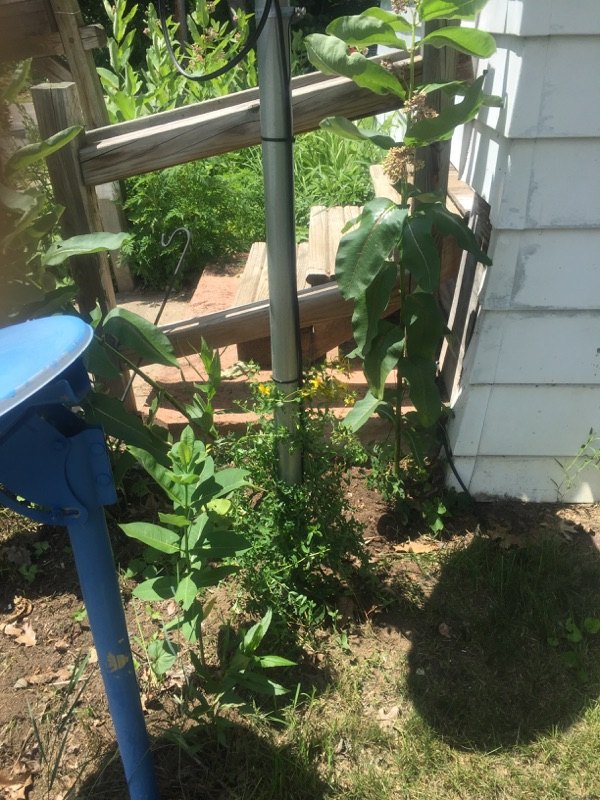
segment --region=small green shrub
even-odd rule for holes
[[[164,289],[172,275],[180,254],[180,242],[176,240],[171,248],[161,248],[161,236],[182,225],[190,228],[193,237],[182,278],[198,275],[200,267],[215,259],[248,248],[253,241],[264,239],[264,206],[262,176],[242,163],[235,154],[194,162],[159,172],[132,178],[127,183],[127,200],[125,206],[133,235],[125,253],[134,274],[149,288]]]
[[[233,442],[229,455],[235,463],[243,464],[254,487],[252,495],[239,504],[235,524],[248,540],[251,547],[239,556],[241,567],[240,580],[249,597],[248,607],[256,611],[270,607],[277,617],[297,632],[298,626],[308,630],[339,617],[340,599],[355,596],[360,581],[362,592],[368,585],[369,567],[361,536],[361,526],[353,516],[347,494],[347,472],[349,465],[365,458],[362,448],[329,411],[311,407],[305,408],[302,418],[302,428],[295,441],[290,441],[290,434],[275,424],[272,415],[275,405],[285,402],[300,402],[323,386],[321,379],[312,377],[297,397],[283,399],[272,384],[256,384],[254,409],[261,416],[257,427],[251,427],[245,436]],[[302,447],[304,462],[304,479],[301,485],[288,485],[279,478],[276,454],[278,445],[283,442],[291,448]]]

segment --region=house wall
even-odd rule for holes
[[[584,469],[569,490],[563,466],[573,460],[592,428],[600,434],[600,211],[600,15],[597,0],[491,0],[481,14],[478,26],[495,34],[499,51],[479,69],[488,68],[484,89],[505,98],[503,109],[486,109],[453,143],[453,160],[463,178],[491,205],[492,239],[489,252],[493,260],[481,288],[481,310],[464,365],[460,386],[452,400],[455,416],[448,429],[457,470],[472,493],[480,497],[506,496],[539,501],[600,501],[600,470]]]

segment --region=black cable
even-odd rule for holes
[[[167,51],[178,73],[187,79],[200,82],[208,81],[218,77],[228,72],[244,59],[249,52],[254,48],[267,21],[273,0],[267,0],[262,17],[256,26],[254,33],[249,36],[247,41],[238,54],[229,59],[223,66],[209,73],[197,74],[188,73],[179,62],[172,47],[167,22],[167,15],[164,0],[158,0],[159,17]],[[274,0],[280,16],[281,12],[277,0]]]

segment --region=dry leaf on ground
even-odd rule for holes
[[[439,543],[433,541],[429,541],[411,541],[400,544],[394,546],[394,550],[397,552],[402,552],[418,554],[430,553],[439,550]]]

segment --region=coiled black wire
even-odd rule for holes
[[[281,11],[278,0],[266,0],[264,11],[254,30],[240,51],[226,62],[223,66],[208,73],[188,73],[177,59],[171,43],[167,22],[167,12],[164,0],[158,0],[159,16],[167,51],[177,72],[187,79],[199,82],[204,82],[212,80],[225,74],[242,61],[255,46],[266,23],[272,5],[274,2],[279,21],[281,18]]]

